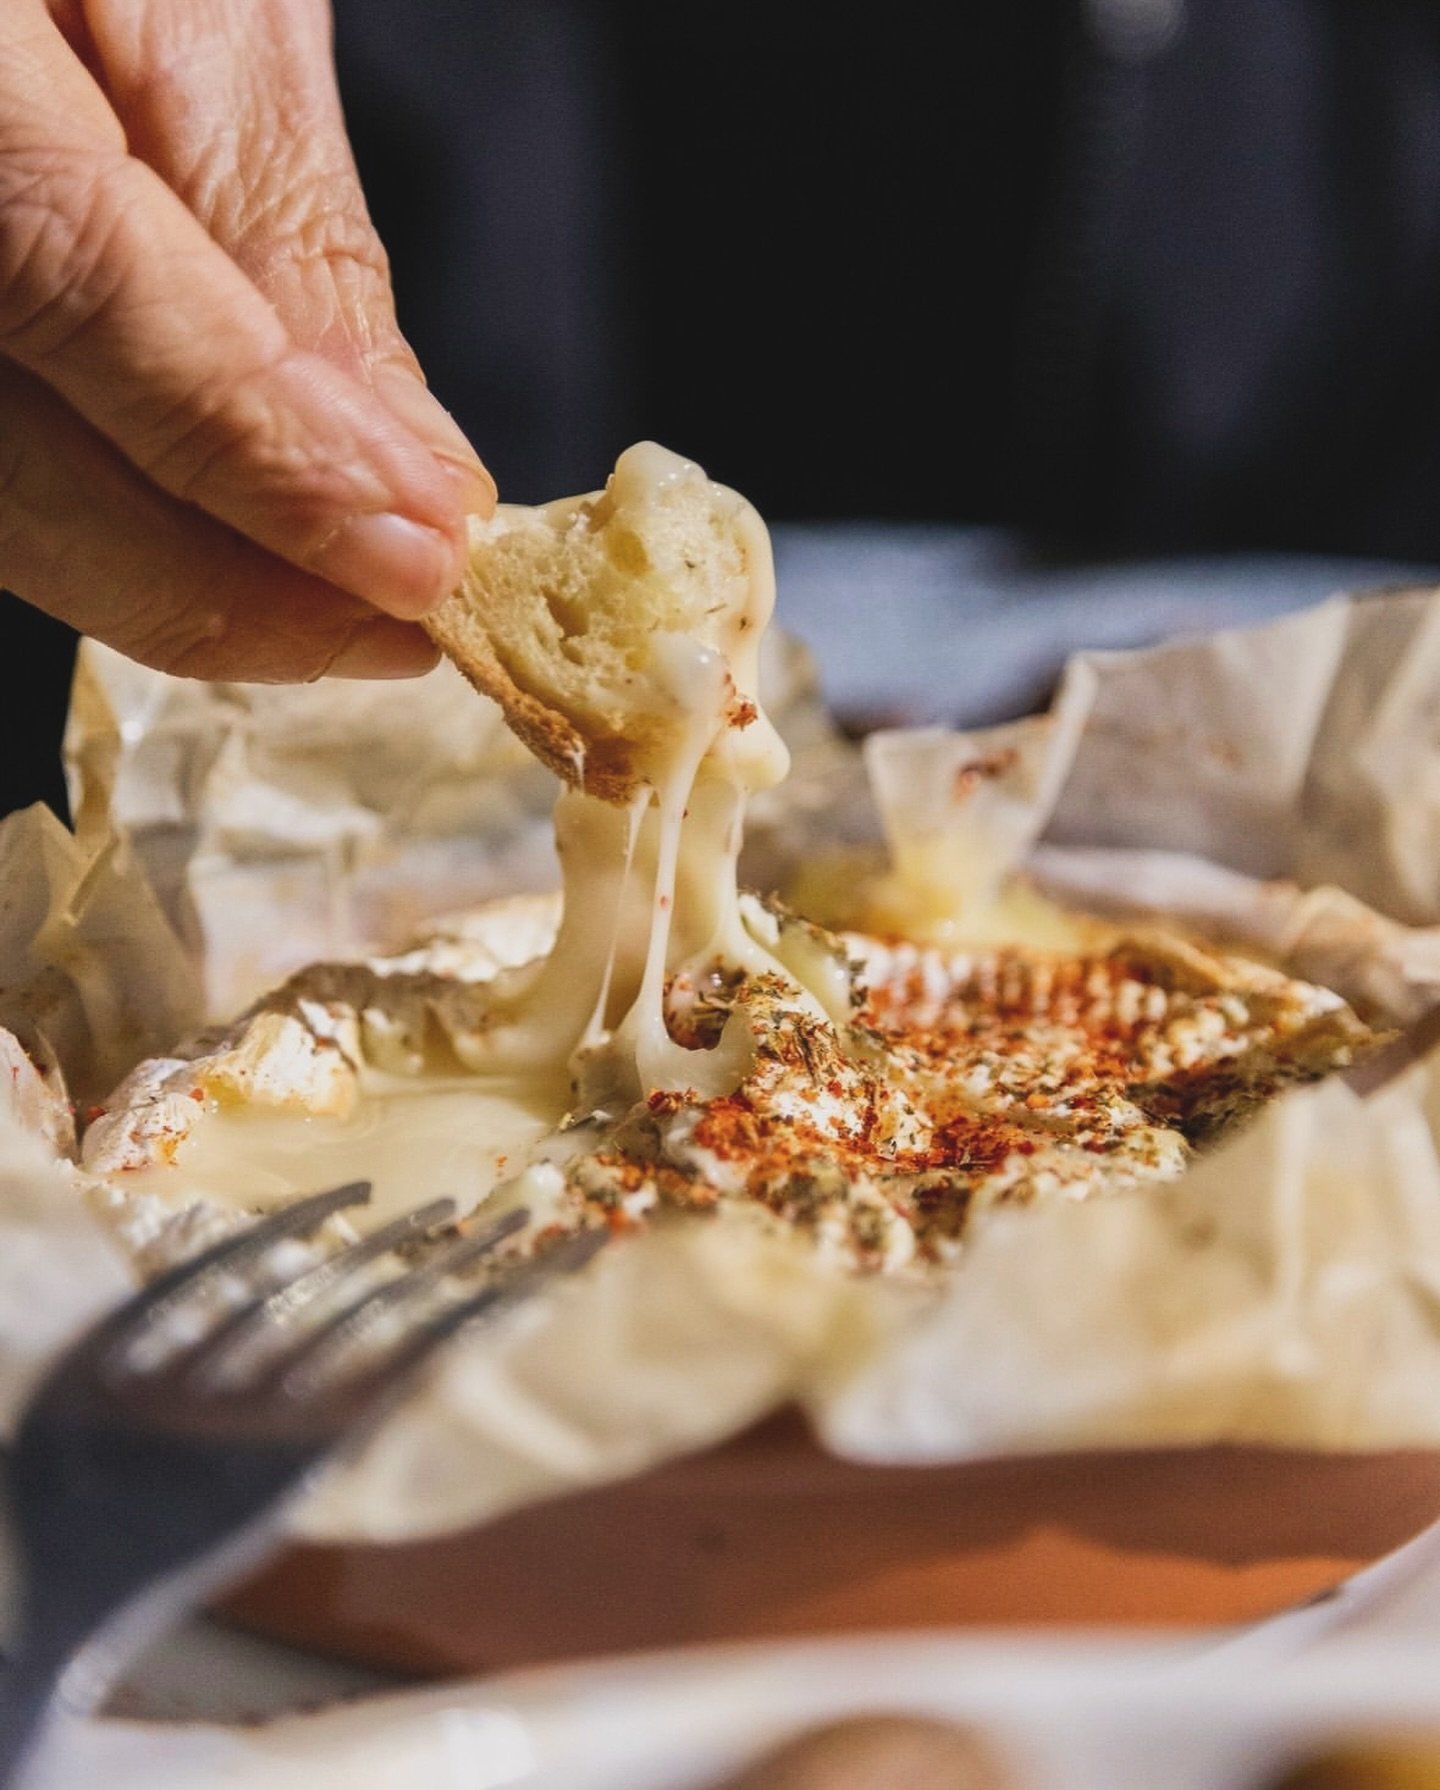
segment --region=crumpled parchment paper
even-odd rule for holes
[[[1354,1449],[1440,1445],[1440,1068],[1423,1060],[1366,1098],[1338,1078],[1286,1096],[1173,1185],[1059,1209],[992,1215],[940,1291],[832,1273],[803,1244],[746,1221],[665,1225],[606,1251],[585,1276],[447,1355],[422,1393],[308,1500],[297,1521],[311,1535],[396,1538],[457,1526],[717,1440],[782,1402],[798,1402],[828,1448],[872,1461],[933,1461],[1064,1447],[1229,1440]],[[979,827],[1024,852],[1043,882],[1113,911],[1175,913],[1283,957],[1296,973],[1329,981],[1380,1019],[1411,1019],[1440,997],[1440,594],[1338,599],[1266,627],[1134,653],[1081,655],[1043,729],[988,730],[982,747],[1013,757],[1015,781],[983,802],[888,803],[883,819],[862,794],[861,756],[827,730],[797,655],[780,655],[799,773],[757,822],[758,858],[774,874],[819,843]],[[539,878],[548,792],[511,764],[492,712],[443,672],[417,689],[250,691],[173,684],[88,650],[70,735],[84,825],[111,816],[160,890],[159,915],[201,968],[212,1014],[313,956],[392,946],[424,916]],[[880,743],[894,787],[914,793],[905,754],[950,751],[933,733]],[[0,1180],[0,1239],[25,1217]],[[71,1236],[56,1234],[77,1284],[91,1279]],[[91,1008],[120,971],[101,956]],[[0,1108],[0,1131],[25,1122]]]

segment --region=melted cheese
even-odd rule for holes
[[[967,849],[965,838],[959,837],[891,853],[887,863],[872,849],[849,847],[813,854],[792,874],[784,891],[787,901],[817,924],[833,931],[849,931],[955,949],[1005,945],[1059,955],[1106,948],[1123,935],[1123,928],[1063,906],[1039,890],[1022,871],[1009,870],[994,886],[977,891],[974,882],[962,873]]]
[[[781,937],[770,917],[739,899],[736,874],[747,795],[784,777],[789,755],[758,702],[759,647],[775,601],[769,534],[751,505],[718,487],[709,487],[718,511],[728,517],[745,571],[729,604],[709,614],[703,637],[660,633],[647,642],[632,700],[647,717],[641,791],[629,808],[611,807],[572,788],[562,792],[554,812],[564,903],[555,945],[542,960],[498,977],[485,1031],[464,1053],[464,1077],[380,1077],[366,1070],[351,1116],[233,1107],[207,1099],[163,1151],[190,1196],[222,1205],[264,1206],[323,1183],[356,1176],[376,1183],[371,1217],[444,1193],[468,1209],[520,1176],[533,1195],[525,1163],[572,1154],[590,1138],[583,1120],[615,1117],[656,1090],[712,1098],[736,1088],[754,1063],[753,1040],[743,1015],[736,1015],[712,1049],[682,1047],[665,1022],[665,992],[673,977],[699,984],[717,974],[778,976],[802,1008],[835,1020],[849,1012],[849,977],[825,950]],[[699,470],[651,442],[624,454],[607,489],[611,512],[624,522],[670,480],[695,480]],[[171,1177],[170,1167],[134,1169],[127,1178],[138,1193]]]
[[[431,1198],[449,1197],[464,1211],[480,1204],[524,1165],[532,1149],[555,1126],[554,1106],[526,1082],[429,1076],[376,1078],[347,1117],[213,1104],[169,1154],[169,1163],[129,1171],[125,1181],[134,1194],[173,1198],[177,1175],[191,1200],[250,1211],[277,1206],[319,1186],[364,1179],[373,1183],[365,1224],[379,1223]]]
[[[844,923],[867,932],[948,947],[984,947],[1007,944],[1040,951],[1068,953],[1101,948],[1122,934],[1119,928],[1060,906],[1019,875],[1008,874],[990,884],[967,873],[965,839],[936,839],[897,855],[889,871],[866,883],[857,900],[852,896]]]
[[[1024,798],[1036,779],[1018,747],[977,755],[969,738],[922,740],[929,784],[891,754],[890,873],[845,882],[872,928],[932,943],[840,942],[737,893],[736,868],[748,795],[784,775],[787,755],[757,703],[757,648],[775,596],[768,540],[757,515],[732,494],[713,491],[727,592],[692,635],[637,634],[627,698],[643,748],[638,795],[624,808],[567,789],[555,808],[563,907],[552,949],[477,986],[423,964],[317,967],[280,992],[207,1058],[158,1060],[136,1072],[133,1099],[86,1134],[86,1165],[169,1208],[263,1207],[343,1178],[373,1181],[369,1223],[445,1194],[465,1212],[484,1202],[524,1203],[538,1226],[633,1223],[653,1209],[703,1210],[740,1200],[804,1231],[836,1265],[893,1271],[951,1260],[975,1213],[1174,1177],[1190,1158],[1189,1124],[1203,1133],[1237,1121],[1279,1086],[1346,1062],[1365,1033],[1335,996],[1168,939],[1085,957],[1073,921],[1009,874],[1034,829]],[[633,523],[658,481],[704,475],[649,446],[622,457],[604,514]],[[991,930],[1043,939],[1059,953],[954,950]],[[853,960],[865,1003],[854,1015]],[[167,1248],[162,1217],[152,1259]]]
[[[554,1085],[564,1078],[582,1109],[613,1113],[656,1091],[692,1092],[705,1099],[734,1089],[752,1061],[743,1027],[737,1026],[712,1050],[677,1045],[665,1021],[664,993],[673,976],[701,979],[720,964],[733,973],[773,972],[794,985],[797,1000],[814,1001],[795,966],[786,966],[744,922],[735,878],[747,795],[784,777],[789,756],[758,701],[759,645],[774,606],[774,574],[768,534],[752,507],[735,499],[733,518],[747,574],[728,609],[710,616],[705,638],[662,633],[651,640],[634,703],[650,717],[640,767],[645,784],[629,809],[615,809],[571,788],[560,796],[555,819],[564,895],[563,918],[554,949],[536,975],[516,992],[490,1041],[494,1066]],[[696,477],[694,468],[650,442],[623,455],[610,489],[621,517],[628,500],[643,508],[647,484]],[[818,1010],[835,1002],[834,987],[825,987]]]

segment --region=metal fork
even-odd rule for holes
[[[369,1199],[369,1184],[359,1181],[296,1202],[157,1279],[69,1348],[40,1385],[20,1424],[10,1468],[13,1527],[22,1581],[17,1645],[0,1678],[0,1785],[13,1785],[51,1710],[91,1712],[130,1658],[181,1616],[259,1560],[274,1536],[285,1505],[341,1445],[355,1442],[391,1407],[438,1345],[470,1323],[524,1298],[557,1273],[580,1267],[607,1237],[605,1231],[582,1231],[513,1267],[493,1264],[478,1286],[472,1271],[529,1218],[517,1210],[468,1234],[436,1242],[429,1235],[455,1215],[450,1201],[429,1203],[338,1251],[300,1244],[335,1214]]]

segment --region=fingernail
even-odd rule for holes
[[[424,674],[433,668],[439,656],[434,643],[418,628],[384,620],[362,626],[327,668],[324,675],[337,678],[378,680],[406,678]]]
[[[413,619],[437,607],[459,582],[466,562],[464,544],[395,512],[352,516],[329,536],[313,554],[309,567],[334,584],[402,619]]]
[[[374,373],[374,390],[389,411],[425,442],[436,455],[458,491],[467,511],[487,516],[493,511],[496,494],[494,482],[460,427],[418,377],[397,367],[382,367]]]
[[[438,463],[456,491],[461,506],[465,513],[488,519],[493,515],[496,504],[496,488],[488,473],[474,463],[466,463],[453,460],[437,451],[436,456]]]

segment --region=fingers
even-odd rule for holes
[[[128,133],[132,151],[157,172],[273,305],[295,341],[367,380],[396,416],[456,470],[474,513],[489,514],[494,504],[494,485],[459,428],[426,389],[417,363],[396,322],[387,257],[372,226],[353,161],[335,82],[328,0],[93,0],[87,0],[87,22],[107,91]],[[215,119],[230,121],[223,133],[212,128]]]
[[[275,554],[403,618],[424,613],[457,581],[464,557],[464,496],[459,479],[373,394],[314,352],[297,348],[274,310],[158,176],[119,146],[102,97],[47,17],[37,25],[31,0],[13,0],[0,11],[0,350],[38,374],[161,488],[201,508]]]
[[[215,520],[157,490],[34,376],[0,364],[0,584],[141,662],[178,675],[235,681],[305,681],[319,676],[400,677],[430,669],[436,650],[419,627],[380,615],[366,604],[264,552]]]
[[[949,1723],[913,1717],[866,1717],[830,1725],[786,1745],[718,1790],[1013,1790],[1013,1784],[981,1742],[970,1732]]]

